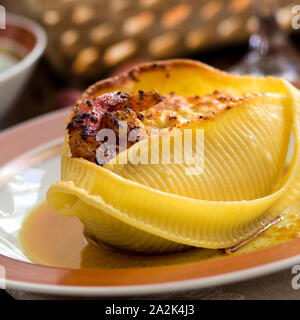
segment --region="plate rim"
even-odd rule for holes
[[[7,289],[13,289],[43,294],[53,294],[65,296],[89,296],[87,297],[104,296],[110,297],[119,296],[132,296],[172,292],[206,288],[221,285],[231,284],[236,282],[248,280],[280,271],[300,262],[300,253],[290,257],[269,263],[263,263],[259,266],[248,268],[246,267],[238,271],[228,272],[210,276],[183,280],[167,281],[159,283],[132,285],[98,286],[100,285],[68,285],[55,283],[51,284],[43,284],[11,279],[7,279],[5,283]],[[129,270],[134,273],[141,270],[146,271],[157,269],[167,269],[181,267],[185,267],[189,265],[199,266],[201,264],[203,266],[212,262],[220,264],[222,261],[234,258],[243,258],[246,254],[242,254],[238,256],[219,258],[201,262],[174,265],[170,266],[157,267],[135,268],[106,270],[82,269],[71,269],[39,265],[20,261],[0,255],[0,264],[3,264],[3,257],[6,261],[11,260],[16,264],[30,266],[30,273],[33,274],[39,269],[44,269],[44,275],[52,272],[59,272],[62,276],[66,272],[84,273],[92,275],[93,280],[95,276],[105,276],[106,271],[116,273]],[[297,242],[297,247],[300,248],[300,239],[296,239],[273,247],[259,250],[257,251],[263,251],[288,244],[290,242]],[[247,255],[255,254],[257,252],[252,252]],[[54,275],[50,274],[50,278]]]
[[[140,295],[205,288],[253,278],[279,271],[300,262],[300,239],[296,239],[268,248],[261,249],[253,252],[230,257],[225,257],[204,261],[156,267],[117,269],[73,269],[45,266],[21,261],[0,255],[0,264],[6,268],[7,278],[5,282],[6,288],[47,294],[93,296],[117,296]],[[7,129],[0,133],[0,145],[14,146],[8,149],[8,155],[0,160],[1,170],[12,163],[14,159],[23,157],[30,154],[48,144],[63,137],[65,123],[70,111],[70,107],[43,115]],[[22,138],[22,151],[18,154],[14,151],[19,139],[25,136],[31,136],[29,140],[24,143]],[[48,134],[42,136],[37,134],[41,130],[45,130]],[[148,275],[154,282],[144,281]],[[133,284],[128,284],[128,276],[130,281],[134,280]]]

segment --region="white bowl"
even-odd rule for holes
[[[45,49],[47,40],[46,34],[40,26],[34,22],[26,18],[13,14],[6,14],[6,29],[0,31],[0,48],[2,43],[8,43],[13,47],[24,52],[20,61],[4,71],[0,73],[0,117],[4,114],[21,93],[31,74],[38,60],[41,56]]]

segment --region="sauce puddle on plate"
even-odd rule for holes
[[[105,269],[138,267],[155,266],[164,266],[174,264],[192,262],[238,254],[252,251],[266,247],[272,246],[279,243],[300,237],[300,216],[292,211],[285,217],[255,238],[244,245],[233,253],[227,254],[222,250],[216,250],[197,248],[190,249],[182,252],[162,255],[145,255],[124,253],[116,250],[94,244],[86,240],[83,225],[77,217],[67,218],[56,215],[48,206],[46,202],[43,202],[33,210],[25,220],[20,232],[19,239],[24,254],[33,262],[44,265],[71,268],[92,268]]]

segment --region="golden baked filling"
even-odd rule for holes
[[[121,76],[101,81],[86,90],[75,106],[68,122],[62,156],[62,180],[51,186],[47,194],[48,203],[55,212],[63,216],[77,216],[92,235],[100,241],[119,248],[141,252],[172,252],[190,246],[210,248],[227,248],[238,244],[254,235],[274,220],[297,206],[300,194],[300,92],[290,84],[280,79],[230,75],[197,62],[186,60],[171,60],[140,66]],[[288,146],[294,143],[294,148],[291,162],[287,163]],[[115,140],[105,136],[107,128],[116,135]],[[126,135],[127,145],[119,138],[121,130]],[[188,157],[178,162],[178,154]],[[200,150],[201,157],[193,157]]]
[[[69,143],[71,151],[73,157],[81,157],[87,160],[97,162],[96,150],[103,143],[97,140],[97,134],[102,128],[111,129],[115,132],[117,139],[116,143],[118,147],[119,130],[120,122],[126,121],[127,128],[126,133],[127,135],[128,147],[151,135],[151,129],[175,128],[180,128],[184,126],[195,124],[208,119],[213,119],[217,114],[234,106],[237,102],[250,96],[247,95],[240,98],[236,98],[227,93],[222,93],[216,90],[213,93],[203,96],[198,95],[185,97],[179,96],[173,92],[168,95],[161,95],[155,91],[147,91],[145,92],[141,90],[137,93],[123,93],[119,90],[113,92],[104,94],[91,99],[85,99],[76,104],[73,110],[72,115],[67,127],[69,135]],[[128,139],[129,134],[136,139]]]

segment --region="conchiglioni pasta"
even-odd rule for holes
[[[164,137],[170,136],[170,145],[174,144],[175,135],[167,129],[160,134],[143,138],[121,152],[102,166],[74,155],[70,149],[69,136],[67,131],[62,156],[62,179],[50,187],[47,196],[48,203],[59,215],[79,217],[89,232],[102,242],[121,248],[141,252],[171,252],[190,246],[210,248],[224,248],[236,245],[252,236],[291,206],[300,195],[300,92],[290,84],[280,79],[235,76],[218,71],[200,63],[184,60],[172,60],[138,67],[127,74],[100,82],[86,91],[81,99],[87,99],[117,90],[128,92],[150,91],[154,89],[160,94],[165,95],[175,92],[179,96],[208,95],[217,90],[240,98],[232,100],[229,108],[223,109],[213,117],[207,117],[198,121],[189,121],[176,127],[184,139],[185,129],[190,129],[193,137],[187,149],[192,154],[195,150],[195,131],[203,130],[204,142],[202,162],[203,170],[197,174],[188,174],[189,165],[184,162],[177,164],[141,164],[124,163],[124,159],[132,159],[148,145],[157,144],[161,160],[164,152],[161,146]],[[291,132],[295,139],[293,159],[287,171],[283,174]],[[175,157],[176,150],[171,147],[171,158]]]

